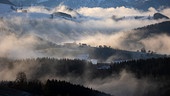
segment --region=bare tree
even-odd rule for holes
[[[18,74],[17,72],[16,78],[16,82],[27,82],[27,78],[25,73],[23,72],[19,72]]]

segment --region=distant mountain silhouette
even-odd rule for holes
[[[42,5],[50,7],[54,7],[59,5],[62,4],[66,5],[72,8],[89,7],[101,7],[105,8],[112,7],[121,7],[119,6],[131,7],[144,10],[148,10],[148,8],[153,7],[157,9],[163,6],[164,7],[169,7],[170,5],[170,1],[168,0],[85,0],[87,1],[81,0],[73,0],[75,1],[71,0],[23,0],[19,2],[23,5],[28,5],[35,4]],[[10,0],[16,4],[18,3],[18,1],[16,0]]]
[[[7,0],[0,0],[0,5],[1,3],[4,4],[14,5],[14,4]]]
[[[153,20],[164,19],[168,19],[170,18],[160,13],[156,13],[152,16],[141,16],[143,15],[139,16],[124,16],[119,18],[118,19],[116,15],[113,15],[111,18],[116,21],[119,21],[129,19],[143,20]]]
[[[133,30],[129,32],[127,32],[127,34],[123,41],[124,43],[121,45],[126,47],[130,45],[136,46],[135,48],[139,49],[143,47],[145,48],[149,45],[146,45],[142,42],[140,41],[147,40],[151,40],[149,39],[153,40],[153,38],[156,38],[154,37],[165,35],[170,36],[170,21],[165,21],[165,22],[154,24],[139,28]],[[147,49],[145,50],[150,50],[154,51],[156,49]],[[155,52],[158,53],[159,53],[159,51]],[[162,42],[165,43],[167,42]]]
[[[60,17],[68,19],[70,18],[71,20],[72,16],[71,15],[66,13],[60,12],[56,12],[50,15],[53,17],[51,18]]]
[[[168,19],[170,18],[160,13],[155,13],[153,17],[155,19]]]
[[[170,21],[166,21],[161,23],[150,25],[143,27],[135,29],[136,31],[140,31],[138,32],[143,34],[143,36],[143,37],[147,38],[149,36],[155,34],[153,35],[164,34],[170,35]],[[164,17],[159,14],[157,14],[158,17],[156,18],[160,17]],[[144,34],[142,33],[146,33]]]

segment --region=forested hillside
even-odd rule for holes
[[[90,96],[92,95],[87,95],[88,93],[92,94],[96,94],[92,96],[97,96],[98,92],[94,91],[90,91],[89,89],[81,87],[82,86],[74,86],[69,83],[63,82],[64,81],[49,80],[48,79],[44,86],[40,81],[36,81],[34,80],[39,80],[43,78],[44,77],[48,77],[45,79],[60,78],[64,78],[61,80],[66,80],[72,82],[72,83],[85,84],[85,82],[89,81],[93,81],[97,79],[102,79],[112,77],[114,76],[114,78],[119,78],[120,74],[123,71],[121,70],[125,70],[129,73],[133,74],[136,79],[141,80],[145,78],[146,79],[150,82],[157,84],[155,89],[146,91],[144,96],[166,96],[170,95],[169,91],[170,83],[170,62],[170,57],[165,57],[167,58],[161,58],[153,59],[155,58],[145,60],[139,59],[141,60],[130,60],[113,63],[107,64],[109,63],[99,63],[96,65],[94,65],[90,62],[80,60],[76,60],[62,59],[61,60],[52,58],[41,58],[33,59],[17,60],[13,60],[2,58],[0,59],[1,69],[7,70],[16,71],[17,67],[21,68],[20,70],[17,70],[16,74],[20,73],[21,70],[25,75],[20,75],[25,78],[24,80],[20,79],[16,81],[22,81],[22,83],[12,82],[6,82],[2,81],[0,86],[4,86],[8,88],[13,88],[18,90],[22,90],[27,92],[30,93],[42,94],[42,92],[48,92],[43,94],[61,94],[62,96],[66,96],[68,91],[68,94],[72,94],[69,96],[78,96],[81,94],[81,96]],[[27,69],[22,69],[22,67],[23,66],[27,67]],[[82,92],[87,94],[82,95]],[[107,96],[106,94],[102,96]],[[80,90],[81,91],[76,91],[76,90]],[[50,95],[46,95],[44,96],[48,96]],[[15,63],[15,68],[14,66]],[[27,74],[27,79],[26,77]],[[71,79],[66,79],[69,78]],[[26,81],[28,80],[29,82]],[[71,87],[66,87],[69,86]],[[54,91],[57,90],[59,91]]]
[[[78,85],[75,85],[64,81],[52,80],[47,80],[46,84],[36,80],[34,81],[22,81],[24,79],[21,75],[20,80],[20,81],[1,81],[0,84],[0,96],[5,96],[3,95],[12,96],[111,96],[111,95],[101,92]]]

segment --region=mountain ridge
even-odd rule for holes
[[[0,4],[3,4],[14,5],[13,3],[8,0],[0,0]]]
[[[29,0],[31,1],[24,0],[20,2],[18,2],[15,0],[11,0],[11,2],[15,3],[17,5],[21,4],[24,5],[32,5],[30,4],[37,5],[42,5],[50,7],[54,7],[59,5],[62,4],[66,5],[72,8],[89,7],[101,7],[105,8],[112,7],[121,7],[119,6],[131,7],[144,10],[148,10],[148,8],[153,7],[157,9],[161,8],[162,7],[169,7],[170,5],[170,1],[162,0],[156,0],[158,1],[152,0],[144,0],[146,1],[140,0],[134,0],[136,1],[130,0],[118,0],[120,1],[114,0],[85,0],[87,1],[81,0],[76,1],[70,0],[35,0],[37,1],[33,0]]]
[[[170,21],[167,21],[163,22],[155,24],[150,25],[143,27],[141,27],[134,30],[138,31],[147,31],[148,34],[165,34],[170,35],[170,30],[169,25],[170,27]],[[147,38],[147,37],[146,36],[146,38]]]

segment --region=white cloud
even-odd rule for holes
[[[166,54],[170,54],[170,37],[164,34],[161,35],[155,36],[154,36],[150,38],[145,39],[140,41],[143,45],[144,43],[145,48],[148,49],[152,50],[158,53]]]
[[[0,29],[6,29],[2,31],[11,31],[19,35],[24,34],[36,34],[48,40],[58,43],[74,41],[86,43],[95,46],[102,45],[106,45],[114,47],[112,48],[127,49],[135,50],[139,48],[135,46],[129,48],[126,46],[122,46],[122,43],[125,43],[124,39],[128,33],[127,30],[129,30],[140,27],[164,21],[165,20],[142,20],[128,19],[117,21],[115,21],[110,18],[114,15],[123,16],[145,16],[152,15],[156,12],[157,12],[153,7],[149,8],[146,12],[131,8],[120,7],[114,8],[98,8],[100,7],[93,8],[89,8],[85,7],[71,11],[65,6],[61,5],[53,9],[48,10],[44,7],[37,6],[33,7],[28,7],[29,12],[28,13],[24,13],[28,16],[27,18],[20,16],[16,16],[9,18],[5,18],[1,20],[0,21]],[[17,49],[27,50],[27,48],[30,47],[25,45],[29,45],[33,47],[34,43],[31,39],[25,38],[27,39],[12,37],[11,41],[8,36],[6,37],[0,37],[0,38],[4,40],[0,42],[1,46],[5,47],[6,46],[10,46],[6,49],[2,50],[4,54],[8,51],[8,52],[12,52],[16,54],[21,55],[23,51],[18,51]],[[30,12],[44,13],[49,14],[53,12],[57,12],[60,11],[68,13],[75,15],[77,12],[84,16],[84,17],[81,18],[82,22],[76,22],[59,18],[54,19],[44,18],[37,18],[33,19],[30,17],[28,17],[32,15],[27,15]],[[168,9],[165,9],[160,12],[167,14],[168,15],[169,14]],[[32,55],[26,55],[24,56],[18,56],[21,57],[29,57]],[[29,52],[32,54],[35,52]],[[4,42],[8,42],[9,43],[4,43]],[[23,44],[20,42],[24,42]],[[11,46],[15,46],[14,48]]]
[[[78,9],[77,8],[77,12],[86,16],[99,17],[103,17],[105,18],[110,17],[114,15],[121,16],[142,16],[140,15],[144,16],[147,16],[152,15],[157,12],[156,9],[155,9],[152,7],[149,8],[148,11],[145,12],[145,11],[138,10],[133,8],[127,8],[123,6],[122,7],[110,8],[103,8],[99,7],[91,8],[85,7]]]
[[[37,43],[36,39],[31,35],[29,36],[19,37],[19,38],[16,36],[12,34],[10,35],[8,35],[0,36],[0,57],[8,57],[14,59],[29,58],[33,58],[41,56],[41,55],[35,52],[35,48],[34,48],[36,43]]]
[[[167,8],[160,11],[160,12],[169,17],[170,19],[170,8]]]

